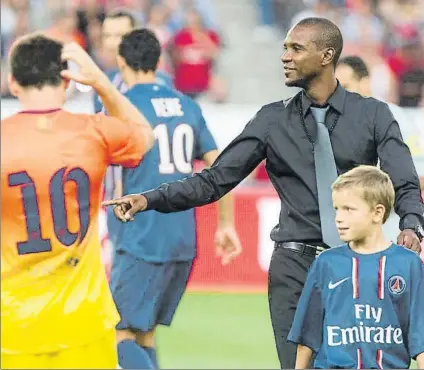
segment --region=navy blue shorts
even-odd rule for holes
[[[123,251],[120,251],[114,254],[111,273],[111,291],[121,319],[117,326],[118,330],[128,329],[145,332],[151,330],[157,325],[170,325],[178,305],[185,290],[192,266],[192,261],[176,261],[161,263],[153,263],[137,258]]]

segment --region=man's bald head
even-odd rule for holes
[[[318,49],[333,48],[335,52],[334,53],[333,63],[334,69],[337,64],[343,48],[343,38],[340,29],[332,22],[329,19],[317,17],[309,17],[311,18],[306,18],[297,23],[293,28],[302,27],[310,27],[316,29],[316,38],[314,41]]]

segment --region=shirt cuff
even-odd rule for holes
[[[154,210],[160,202],[161,196],[159,191],[155,190],[149,190],[151,191],[144,192],[141,194],[145,197],[147,201],[147,206],[145,210]]]
[[[414,230],[418,227],[416,226],[420,226],[424,227],[423,217],[420,218],[417,214],[412,214],[412,213],[404,216],[401,220],[400,225],[400,229],[403,230],[408,229],[412,229]]]

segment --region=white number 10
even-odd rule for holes
[[[181,124],[176,127],[172,139],[172,144],[170,141],[168,132],[168,128],[166,124],[159,124],[154,129],[155,136],[158,141],[160,161],[159,166],[159,172],[163,174],[171,174],[177,172],[188,174],[192,172],[192,157],[194,141],[194,135],[192,127],[187,124]],[[171,156],[171,150],[172,152],[172,159]]]

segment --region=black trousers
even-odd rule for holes
[[[315,258],[314,256],[303,254],[276,246],[271,259],[269,271],[268,290],[269,307],[276,346],[281,367],[281,369],[295,369],[296,345],[287,342],[287,338],[292,324],[300,295],[304,286],[309,268]]]

